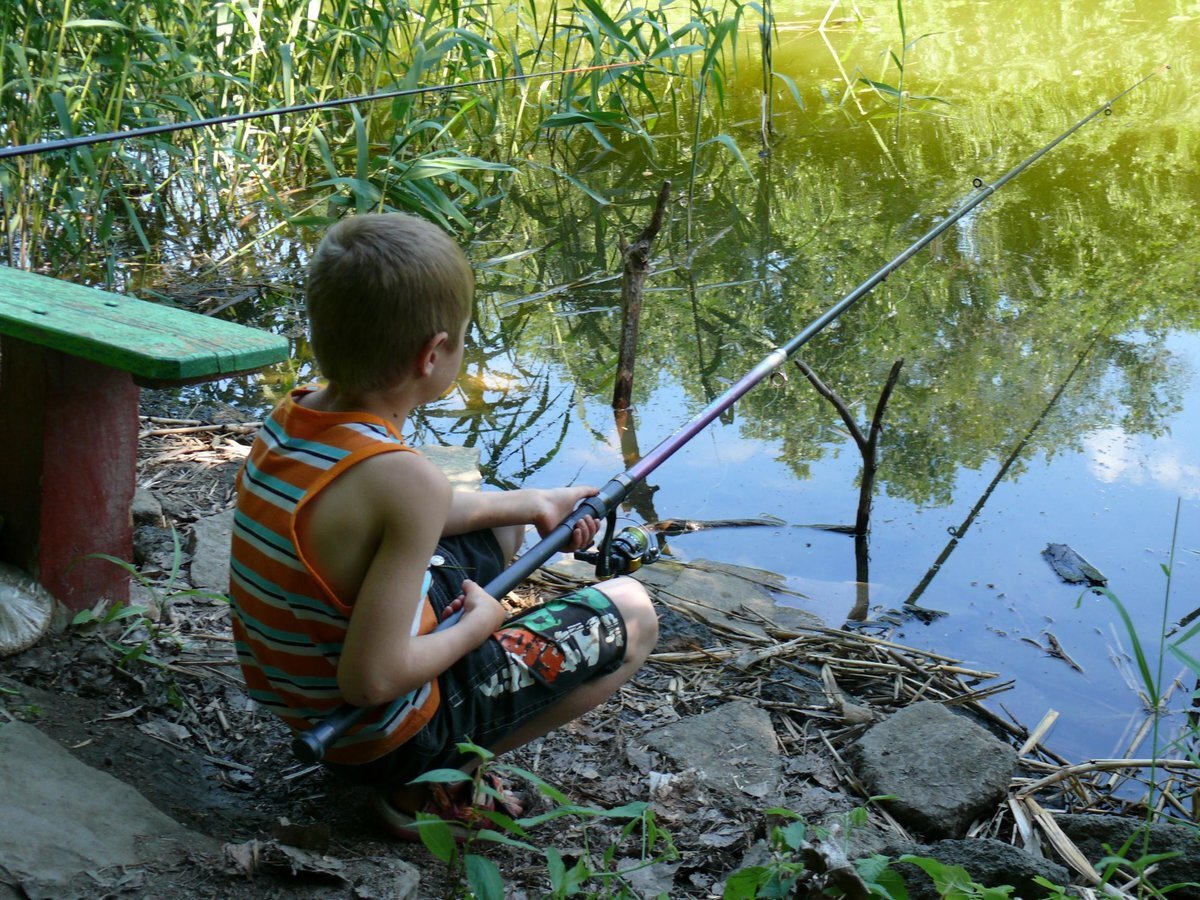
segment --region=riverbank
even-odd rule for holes
[[[518,837],[586,872],[622,871],[632,896],[718,897],[734,872],[776,868],[804,857],[810,873],[824,866],[832,880],[841,854],[851,859],[915,852],[966,865],[983,884],[1031,884],[1035,874],[1095,890],[1096,822],[1078,816],[1138,813],[1144,768],[1115,761],[1074,765],[1054,753],[1042,727],[1028,729],[993,713],[981,702],[1008,687],[998,674],[968,670],[953,659],[893,643],[884,635],[841,631],[774,602],[781,586],[767,573],[712,563],[665,561],[642,572],[662,614],[663,638],[649,665],[605,707],[505,759],[559,790],[579,810]],[[231,410],[196,410],[183,417],[144,421],[139,481],[148,491],[138,512],[138,580],[133,601],[144,613],[65,632],[0,663],[5,716],[33,724],[85,764],[130,784],[175,821],[214,840],[221,849],[147,862],[136,880],[123,866],[121,896],[395,896],[403,862],[420,872],[415,897],[445,896],[447,872],[422,847],[397,843],[375,826],[365,793],[291,757],[285,730],[248,704],[234,660],[224,601],[192,592],[194,559],[204,551],[189,538],[228,508],[251,429]],[[911,752],[913,764],[938,761],[936,815],[868,797],[885,792],[864,781],[864,740],[903,711],[933,706],[965,713],[946,726],[969,731],[982,755],[1006,766],[1002,788],[981,808],[970,784],[981,780],[953,739],[896,737],[888,751]],[[540,897],[550,894],[552,868],[539,854],[515,846],[477,846],[502,872],[509,896]],[[513,602],[522,604],[576,583],[588,573],[569,565],[541,572]],[[1200,787],[1190,768],[1171,768],[1159,802],[1184,806]],[[653,826],[621,837],[625,822],[602,813],[635,802],[648,802]],[[552,814],[565,801],[514,777],[529,813]],[[794,830],[772,852],[771,831],[796,821],[808,823],[803,848]],[[1169,870],[1151,878],[1158,886],[1180,879]],[[616,882],[596,876],[589,890]],[[782,808],[799,818],[765,813]],[[822,840],[817,825],[838,837]]]

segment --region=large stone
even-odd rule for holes
[[[1200,831],[1196,827],[1166,823],[1157,823],[1149,826],[1148,839],[1143,845],[1144,822],[1139,819],[1098,814],[1055,814],[1055,820],[1063,831],[1093,863],[1108,854],[1105,845],[1116,853],[1133,837],[1133,841],[1122,855],[1132,863],[1144,854],[1177,854],[1157,863],[1156,871],[1150,876],[1151,883],[1159,889],[1175,883],[1200,883]],[[1195,900],[1200,897],[1200,887],[1189,886],[1174,890],[1168,895],[1174,900]]]
[[[234,510],[230,509],[198,520],[192,525],[190,548],[191,555],[190,580],[194,588],[225,594],[229,589],[229,561]]]
[[[477,490],[481,487],[482,477],[479,469],[480,453],[478,448],[429,445],[415,447],[420,453],[434,463],[446,476],[455,490]]]
[[[166,861],[174,854],[217,851],[219,842],[186,829],[151,805],[141,794],[108,774],[84,765],[33,726],[15,721],[0,726],[0,781],[5,796],[0,806],[0,871],[29,898],[59,898],[76,895],[66,888],[81,872]]]
[[[873,794],[893,796],[887,807],[897,818],[926,836],[960,838],[975,819],[992,811],[1005,796],[1018,758],[1015,749],[992,736],[980,726],[934,702],[924,701],[902,709],[871,728],[847,750],[858,777]]]
[[[1030,900],[1048,896],[1048,890],[1035,882],[1035,877],[1040,876],[1059,886],[1069,885],[1072,873],[1062,865],[995,839],[981,838],[972,840],[944,840],[928,846],[905,846],[891,849],[887,855],[898,856],[903,853],[932,858],[944,864],[961,867],[978,883],[985,887],[1014,887],[1013,896]],[[894,863],[894,868],[902,874],[911,900],[938,900],[942,895],[927,874],[910,863]]]
[[[820,618],[806,611],[777,603],[771,586],[784,587],[782,576],[768,571],[702,560],[691,561],[686,564],[664,559],[641,569],[635,575],[650,591],[672,606],[710,626],[746,632],[759,636],[766,634],[760,622],[764,620],[785,629],[818,626],[823,624]]]
[[[749,701],[735,700],[706,713],[690,717],[647,733],[642,738],[648,746],[669,760],[680,770],[693,770],[698,784],[735,809],[761,809],[781,802],[783,769],[777,737],[769,714]]]

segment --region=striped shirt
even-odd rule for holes
[[[230,573],[235,647],[251,698],[280,717],[294,730],[304,730],[343,703],[337,684],[337,669],[355,599],[337,596],[304,553],[296,532],[300,511],[340,474],[363,460],[384,452],[411,451],[391,424],[367,413],[332,413],[305,408],[296,403],[308,390],[293,391],[273,412],[257,436],[238,478]],[[414,735],[432,716],[440,697],[435,680],[369,713],[328,751],[326,760],[346,764],[365,763],[382,756]],[[411,626],[413,635],[432,632],[437,620],[427,599],[421,600]]]

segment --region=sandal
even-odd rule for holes
[[[471,801],[464,802],[469,784],[465,783],[451,787],[443,784],[430,784],[428,798],[417,812],[406,812],[398,807],[382,792],[376,793],[373,799],[373,807],[383,826],[394,836],[402,840],[416,842],[421,840],[418,811],[444,821],[456,843],[465,843],[474,831],[494,824],[480,811],[495,811],[512,818],[518,817],[523,810],[515,795],[508,791],[499,777],[485,772],[474,791]]]

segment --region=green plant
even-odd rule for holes
[[[144,606],[101,600],[92,608],[78,611],[72,619],[71,625],[96,628],[106,634],[105,642],[119,657],[119,665],[123,668],[138,660],[160,665],[161,661],[145,654],[160,631],[150,616],[151,608]],[[182,562],[182,550],[178,533],[172,525],[172,550],[171,563],[165,582],[157,582],[149,578],[128,561],[103,553],[87,554],[78,560],[97,559],[111,563],[123,569],[150,594],[154,607],[160,610],[165,609],[173,600],[185,597],[195,597],[228,602],[224,594],[193,588],[178,590],[176,586]],[[121,625],[113,637],[107,635],[115,630],[105,626]]]
[[[1170,749],[1182,750],[1195,762],[1200,763],[1194,748],[1200,729],[1194,717],[1180,736],[1164,745],[1161,733],[1166,703],[1164,688],[1164,665],[1168,654],[1176,656],[1200,679],[1200,662],[1187,646],[1200,632],[1200,625],[1192,626],[1170,642],[1169,615],[1173,575],[1181,512],[1181,500],[1177,500],[1168,559],[1161,567],[1165,580],[1155,651],[1157,662],[1152,670],[1148,652],[1136,628],[1132,615],[1115,593],[1106,587],[1095,587],[1081,594],[1076,604],[1077,609],[1089,593],[1105,597],[1116,610],[1132,647],[1137,671],[1151,718],[1149,789],[1144,805],[1144,826],[1133,833],[1123,846],[1115,850],[1105,844],[1105,856],[1097,864],[1102,876],[1102,884],[1110,884],[1118,873],[1131,876],[1138,887],[1153,896],[1162,896],[1181,885],[1159,888],[1148,882],[1151,866],[1178,854],[1156,854],[1149,851],[1150,824],[1154,821],[1158,790],[1158,762]],[[1129,857],[1140,842],[1136,858]]]
[[[572,803],[561,791],[525,769],[495,761],[492,753],[471,743],[460,743],[459,751],[477,756],[480,762],[472,774],[459,769],[436,769],[419,776],[413,783],[461,784],[472,781],[474,788],[499,800],[497,792],[481,778],[487,772],[524,778],[554,805],[550,812],[514,819],[496,810],[479,810],[479,814],[491,823],[492,828],[473,828],[460,848],[446,822],[429,814],[419,814],[417,824],[423,845],[445,865],[453,883],[464,886],[479,900],[501,900],[504,896],[503,878],[496,864],[476,851],[479,844],[503,844],[545,857],[551,898],[563,898],[576,895],[589,885],[599,888],[596,897],[632,897],[623,879],[636,870],[678,857],[670,835],[657,824],[653,811],[642,801],[611,809]],[[584,852],[569,869],[560,850],[552,846],[541,849],[531,841],[530,831],[540,825],[565,817],[573,817],[583,821]],[[617,836],[596,854],[590,846],[588,824],[598,821],[625,821]],[[614,868],[617,853],[631,840],[636,840],[637,864],[623,869]]]
[[[123,274],[116,261],[133,251],[149,258],[172,251],[166,234],[220,248],[228,259],[275,227],[324,224],[342,208],[416,210],[457,231],[474,228],[474,212],[502,199],[537,143],[563,132],[584,136],[574,153],[611,150],[613,134],[635,138],[653,155],[652,130],[694,55],[705,54],[699,84],[708,84],[730,26],[713,29],[712,12],[696,3],[694,20],[680,25],[662,3],[649,7],[578,0],[565,4],[421,1],[402,5],[343,0],[298,5],[280,0],[211,4],[97,0],[82,12],[68,0],[0,5],[0,103],[7,145],[36,144],[74,135],[107,133],[399,89],[436,88],[432,92],[346,107],[326,108],[0,161],[0,241],[11,265],[30,268],[64,258],[95,265],[98,251],[109,283]],[[585,186],[576,159],[540,165],[578,188]],[[552,81],[524,77],[558,68],[630,65],[564,74]],[[202,227],[180,229],[173,223],[180,215]]]
[[[943,98],[931,95],[913,95],[905,86],[906,70],[908,53],[918,42],[941,32],[927,32],[909,41],[908,36],[903,0],[897,0],[896,5],[898,22],[900,33],[900,50],[899,55],[889,46],[885,59],[884,69],[878,79],[870,79],[862,76],[858,80],[868,85],[888,103],[894,104],[896,123],[893,141],[898,143],[904,110],[913,100],[925,103],[949,103]],[[888,59],[897,69],[897,83],[893,85],[881,80],[886,72]]]
[[[844,834],[866,822],[867,809],[864,805],[853,810],[832,828],[810,826],[799,814],[783,808],[769,808],[764,814],[779,819],[771,828],[769,839],[771,856],[768,862],[737,870],[726,880],[723,896],[724,900],[745,900],[815,895],[834,896],[872,896],[906,900],[908,895],[900,875],[889,867],[889,860],[879,855],[851,861],[847,859]],[[867,802],[885,798],[876,797]]]

